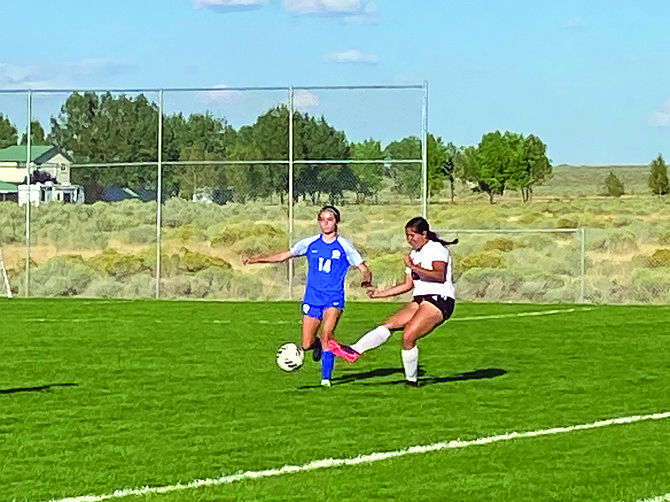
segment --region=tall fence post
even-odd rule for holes
[[[424,81],[423,86],[422,111],[421,142],[422,152],[421,151],[422,165],[422,173],[421,177],[422,181],[422,217],[427,218],[428,183],[427,168],[427,145],[428,123],[428,85],[427,81]]]
[[[586,231],[585,227],[581,227],[581,279],[580,292],[579,303],[585,303],[585,292],[586,258],[585,247],[586,235]]]
[[[26,132],[27,138],[26,161],[26,181],[27,189],[26,212],[26,237],[25,278],[25,296],[30,297],[30,266],[31,244],[30,240],[31,232],[30,224],[31,202],[31,174],[30,170],[31,166],[31,132],[32,110],[32,90],[29,89],[27,96],[27,121]]]
[[[294,91],[293,86],[289,86],[289,102],[288,147],[288,203],[289,207],[288,212],[288,247],[290,248],[293,243],[293,226],[294,222],[293,205],[293,199],[294,193],[293,188],[294,164],[293,166],[294,157],[293,124],[294,102]],[[289,299],[293,299],[293,277],[294,273],[293,260],[288,260],[288,267]]]
[[[160,296],[161,268],[161,259],[162,249],[161,245],[162,237],[162,154],[163,132],[162,123],[163,125],[163,89],[159,89],[158,133],[157,172],[157,205],[156,228],[156,275],[155,298],[159,300]]]

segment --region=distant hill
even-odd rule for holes
[[[603,194],[605,178],[611,170],[624,184],[626,195],[651,195],[651,191],[648,185],[648,178],[650,169],[650,165],[576,165],[560,164],[553,167],[553,176],[542,185],[535,188],[534,196],[593,196]]]

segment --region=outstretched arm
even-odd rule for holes
[[[412,278],[410,274],[406,274],[404,282],[403,282],[392,287],[384,290],[375,289],[368,292],[368,295],[372,298],[381,298],[395,296],[408,292],[414,288],[414,283]]]
[[[372,273],[370,269],[364,261],[357,267],[363,275],[363,278],[360,285],[362,287],[372,287]]]
[[[295,256],[291,251],[286,251],[272,255],[257,257],[256,258],[244,257],[243,260],[244,265],[259,263],[280,263],[285,261]]]

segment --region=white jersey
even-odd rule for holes
[[[452,265],[449,250],[437,241],[429,241],[419,250],[411,250],[410,257],[414,264],[428,270],[433,270],[432,263],[437,261],[446,262],[446,276],[444,282],[431,282],[418,279],[414,279],[414,296],[427,295],[438,295],[444,297],[449,297],[455,300],[455,292],[452,280]],[[411,270],[408,266],[406,272],[411,275]]]

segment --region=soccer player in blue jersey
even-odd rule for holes
[[[308,261],[308,271],[306,288],[302,306],[303,315],[302,332],[302,345],[305,350],[312,350],[314,361],[322,360],[322,376],[321,385],[330,387],[335,357],[328,347],[330,340],[334,340],[333,333],[343,311],[345,303],[344,294],[344,279],[351,265],[357,267],[363,275],[361,287],[371,287],[372,273],[359,253],[351,243],[338,234],[338,225],[341,219],[339,210],[329,204],[318,211],[317,219],[322,233],[300,240],[287,251],[272,255],[254,258],[244,258],[244,264],[263,263],[279,263],[298,256],[305,256]],[[321,339],[316,335],[321,327]]]

